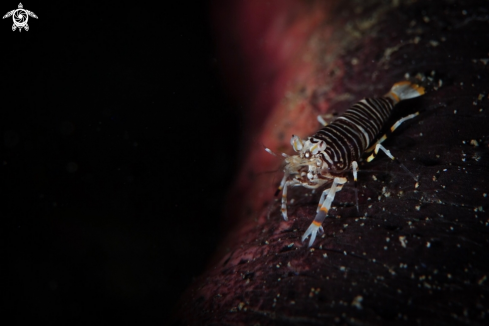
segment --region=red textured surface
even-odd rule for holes
[[[231,69],[228,76],[245,76],[234,86],[247,91],[237,95],[248,98],[247,148],[228,214],[228,224],[233,225],[206,273],[196,280],[182,299],[177,319],[179,324],[276,324],[305,325],[337,322],[351,324],[381,324],[399,321],[448,324],[455,323],[485,324],[489,313],[489,255],[487,251],[489,243],[488,189],[487,185],[488,159],[489,66],[485,59],[489,57],[488,10],[477,2],[451,3],[417,2],[401,5],[349,1],[337,6],[324,6],[322,1],[289,1],[280,6],[274,1],[267,7],[259,1],[242,1],[227,8],[232,14],[226,31],[221,31],[222,39],[236,37],[244,64],[238,69]],[[278,161],[263,150],[260,142],[275,151],[290,153],[289,135],[307,136],[319,127],[314,117],[319,113],[343,111],[362,97],[384,94],[393,83],[404,78],[404,74],[436,71],[444,86],[418,99],[399,104],[395,117],[422,109],[421,116],[402,127],[385,144],[419,179],[418,185],[396,165],[382,155],[370,164],[360,164],[360,217],[352,205],[354,193],[350,183],[336,196],[330,216],[324,223],[325,234],[309,250],[299,238],[313,219],[319,195],[302,188],[290,190],[289,222],[282,221],[278,202],[274,203],[272,195],[281,176]],[[294,44],[293,50],[287,50],[286,44]]]

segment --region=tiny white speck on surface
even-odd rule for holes
[[[402,247],[406,248],[406,245],[408,241],[406,240],[406,236],[399,236],[399,240],[402,246]]]
[[[427,242],[426,245],[427,248],[430,248],[431,244],[430,242]]]
[[[353,300],[351,304],[351,305],[356,307],[356,308],[360,310],[364,308],[362,306],[361,303],[363,301],[363,297],[361,295],[357,295]]]
[[[457,110],[454,110],[454,114],[457,114]]]
[[[328,258],[328,257],[327,253],[324,253],[323,256],[324,258]]]
[[[482,285],[487,279],[487,276],[485,275],[480,279],[478,281],[478,285]]]
[[[244,302],[240,302],[238,306],[238,309],[241,311],[243,308],[245,304]]]

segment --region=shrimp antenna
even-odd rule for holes
[[[274,156],[277,157],[278,155],[272,151],[272,150],[268,148],[263,144],[261,145],[264,147],[265,151]],[[284,153],[281,153],[281,157],[282,155],[285,159],[286,158],[290,156]]]

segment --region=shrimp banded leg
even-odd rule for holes
[[[303,242],[307,237],[311,236],[309,242],[308,247],[311,247],[314,242],[317,235],[318,231],[323,232],[322,223],[325,219],[330,208],[336,193],[341,190],[343,185],[347,182],[347,179],[343,177],[335,177],[331,186],[329,189],[324,190],[323,194],[321,197],[322,203],[319,209],[314,220],[304,234],[302,238]],[[327,193],[327,195],[324,194]]]
[[[330,188],[327,189],[323,191],[319,201],[318,206],[316,212],[316,213],[320,213],[319,212],[330,190]],[[336,192],[338,192],[342,190],[343,184],[338,184],[336,188]]]
[[[359,212],[358,199],[358,190],[357,181],[358,167],[358,163],[355,161],[353,161],[352,164],[353,174],[354,180],[355,198],[356,202],[356,206],[357,212]]]
[[[354,180],[356,204],[357,211],[359,211],[358,202],[358,190],[357,183],[358,167],[358,163],[355,161],[352,162],[352,167]],[[319,211],[325,199],[329,192],[329,189],[326,189],[322,194],[320,200],[318,204],[318,207],[316,212],[319,213]],[[338,184],[337,187],[336,192],[338,192],[342,190],[343,184]]]
[[[375,158],[378,153],[379,149],[383,151],[386,155],[400,165],[403,170],[407,173],[417,182],[417,179],[400,161],[391,154],[392,153],[380,144],[388,138],[388,134],[392,133],[396,129],[405,121],[413,118],[419,115],[419,112],[417,112],[404,117],[399,120],[390,128],[389,132],[385,134],[379,139],[378,139],[376,143],[366,150],[367,153],[373,150],[373,153],[367,158],[367,162],[371,162]]]
[[[419,115],[419,111],[414,113],[406,116],[397,121],[394,125],[392,125],[388,132],[385,134],[380,138],[371,146],[367,149],[366,148],[366,152],[370,152],[374,150],[376,145],[381,143],[387,139],[389,135],[393,133],[402,123],[406,121],[414,118]],[[374,159],[372,158],[371,160],[369,156],[369,162]]]
[[[386,155],[400,165],[403,170],[408,174],[416,181],[417,181],[417,177],[413,174],[396,158],[392,155],[390,151],[385,148],[384,146],[379,143],[378,142],[375,146],[374,152],[367,158],[367,162],[371,161],[375,158],[378,153],[379,149],[383,151]]]
[[[280,185],[278,189],[279,191],[282,190],[281,213],[285,221],[289,220],[288,219],[287,212],[287,190],[288,186],[293,185],[297,185],[299,181],[293,180],[286,181],[288,180],[286,180],[288,176],[289,175],[285,175],[282,180]]]

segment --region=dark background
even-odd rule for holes
[[[235,160],[240,141],[239,104],[230,102],[223,89],[210,22],[210,5],[208,1],[176,1],[119,3],[23,2],[24,8],[33,11],[40,19],[29,18],[30,31],[12,32],[12,17],[1,20],[0,35],[2,52],[1,123],[3,142],[1,153],[0,185],[3,193],[0,214],[4,233],[2,269],[8,271],[2,296],[9,302],[5,308],[19,324],[31,321],[70,325],[85,324],[165,324],[179,296],[194,277],[200,274],[220,238],[220,217],[226,193],[237,165]],[[18,2],[2,2],[1,15],[17,8]]]

